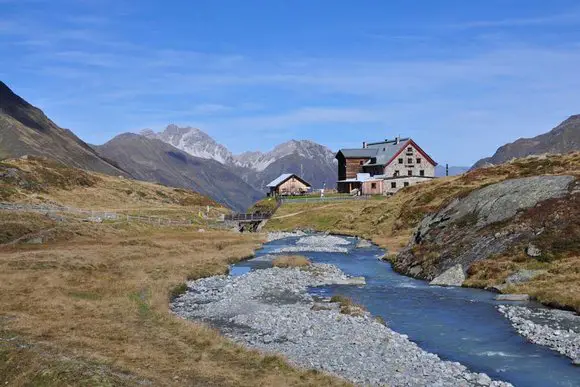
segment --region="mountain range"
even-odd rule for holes
[[[263,194],[246,183],[237,175],[217,161],[193,156],[159,140],[132,133],[124,133],[114,138],[101,146],[95,146],[96,151],[101,155],[107,158],[114,159],[118,166],[129,173],[136,179],[160,183],[168,186],[188,188],[211,198],[237,211],[243,211],[261,198]]]
[[[580,150],[580,115],[572,115],[550,131],[532,138],[521,138],[513,142],[502,146],[497,150],[493,156],[479,160],[473,167],[474,168],[505,163],[512,159],[535,155],[550,153],[566,153]]]
[[[72,131],[61,128],[48,118],[43,112],[12,92],[4,83],[0,82],[0,158],[19,157],[27,154],[52,158],[70,166],[115,175],[119,175],[197,191],[235,210],[242,211],[264,195],[266,185],[283,173],[297,173],[312,184],[313,188],[334,187],[337,168],[334,151],[324,146],[307,140],[292,140],[279,145],[269,152],[249,152],[234,154],[198,128],[169,125],[161,132],[157,133],[150,129],[145,129],[138,134],[126,133],[118,136],[100,146],[90,146],[74,135]],[[529,139],[522,139],[500,147],[492,157],[480,160],[474,167],[502,163],[517,157],[545,153],[564,153],[580,149],[580,114],[569,118],[548,133]],[[449,167],[450,175],[464,173],[469,167]],[[441,165],[436,168],[436,176],[445,176],[445,166]]]
[[[284,173],[298,173],[315,188],[330,187],[334,185],[336,178],[336,166],[335,153],[325,146],[306,140],[292,140],[277,146],[270,152],[247,152],[235,155],[204,132],[199,129],[190,127],[179,127],[175,125],[169,125],[164,131],[157,133],[149,129],[142,130],[139,134],[152,139],[158,139],[179,149],[193,156],[217,161],[238,174],[243,180],[256,189],[263,191],[268,183]]]

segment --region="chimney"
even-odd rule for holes
[[[400,136],[397,136],[395,139],[395,143],[397,146],[400,142]]]
[[[367,147],[367,143],[365,142],[363,142],[362,146],[365,150]]]

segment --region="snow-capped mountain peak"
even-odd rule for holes
[[[218,143],[206,133],[197,128],[189,127],[180,127],[170,123],[163,132],[157,133],[149,129],[141,130],[141,134],[150,138],[156,138],[170,144],[183,151],[193,156],[206,159],[212,159],[224,164],[232,164],[234,161],[232,153],[224,146]]]
[[[143,130],[140,134],[150,138],[155,138],[170,144],[183,151],[197,157],[207,159],[213,159],[231,168],[245,181],[256,188],[262,190],[267,183],[283,173],[302,173],[317,189],[325,184],[331,184],[336,178],[336,163],[334,152],[324,146],[308,140],[291,140],[277,146],[272,150],[268,152],[255,151],[234,155],[224,146],[218,143],[206,133],[199,129],[191,127],[180,127],[176,125],[169,125],[163,132],[157,133],[150,129]]]

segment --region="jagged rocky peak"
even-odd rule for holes
[[[169,124],[163,132],[156,133],[150,129],[143,130],[141,134],[151,138],[156,138],[170,144],[183,151],[193,156],[208,159],[212,159],[224,164],[229,164],[233,163],[233,156],[229,150],[224,146],[218,143],[206,133],[197,128],[189,127],[181,127],[174,124]]]

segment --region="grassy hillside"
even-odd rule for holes
[[[407,244],[416,227],[425,214],[436,211],[457,198],[464,197],[474,190],[491,184],[513,178],[550,174],[570,174],[580,177],[580,152],[566,155],[557,155],[519,159],[507,164],[475,170],[460,176],[437,179],[431,182],[405,188],[392,197],[365,201],[353,201],[334,203],[285,204],[276,212],[276,216],[268,223],[266,230],[288,230],[310,228],[321,231],[360,236],[372,240],[379,245],[388,249],[392,260],[396,259],[395,254]],[[519,268],[526,268],[538,265],[547,270],[549,274],[519,287],[508,289],[510,291],[525,291],[545,302],[580,310],[580,299],[579,246],[573,240],[580,230],[577,223],[576,228],[558,236],[553,235],[545,242],[562,246],[559,250],[565,250],[553,260],[538,264],[535,260],[527,259],[514,252],[473,266],[469,272],[468,285],[482,287],[495,284]],[[562,215],[570,217],[575,213],[575,209],[570,209]],[[536,281],[543,281],[542,286],[536,287]]]
[[[145,211],[150,215],[157,209],[163,213],[176,215],[197,213],[199,209],[211,206],[226,211],[214,201],[193,191],[106,175],[68,167],[47,158],[29,157],[0,161],[0,201],[54,205],[61,205],[98,210],[110,210],[136,212]]]
[[[210,225],[201,223],[192,227],[156,227],[138,223],[108,222],[98,223],[84,222],[74,218],[57,219],[40,214],[0,211],[0,385],[19,386],[80,386],[193,385],[217,386],[267,385],[345,385],[342,381],[314,372],[294,369],[280,357],[263,355],[234,344],[207,326],[182,320],[171,313],[168,306],[171,297],[185,290],[186,280],[224,273],[230,264],[251,255],[261,241],[259,236],[211,230]],[[0,165],[2,201],[71,205],[91,209],[120,208],[135,211],[177,216],[214,203],[196,193],[71,169],[40,159],[3,161]],[[40,243],[9,243],[19,236],[35,234],[51,235]],[[198,232],[201,225],[207,231]]]

